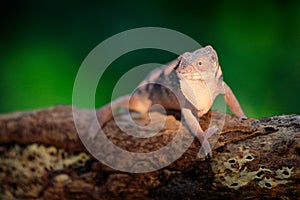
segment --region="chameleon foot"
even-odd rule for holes
[[[90,140],[96,139],[95,138],[97,134],[100,130],[99,126],[100,126],[98,122],[98,120],[94,120],[89,128],[87,139]]]
[[[201,144],[201,148],[199,154],[200,154],[199,158],[204,157],[211,153],[212,149],[211,150],[211,145],[208,140],[209,136],[210,137],[218,131],[218,130],[214,125],[213,127],[209,127],[208,129],[203,132],[204,131],[199,131],[196,135],[197,139],[199,140]]]

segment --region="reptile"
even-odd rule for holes
[[[187,52],[181,55],[174,61],[166,65],[161,66],[153,70],[139,85],[133,94],[120,97],[97,110],[96,112],[97,118],[92,124],[89,131],[89,137],[93,139],[99,130],[98,121],[102,128],[113,116],[113,112],[117,109],[122,107],[134,111],[141,113],[147,113],[150,109],[152,105],[158,104],[162,106],[167,110],[174,110],[181,111],[181,116],[185,125],[200,142],[204,150],[204,155],[211,153],[211,146],[207,139],[218,130],[214,127],[210,127],[204,131],[199,124],[200,117],[207,113],[211,107],[217,95],[222,94],[226,103],[235,116],[240,120],[247,119],[237,99],[228,85],[224,82],[221,68],[219,63],[217,54],[212,46],[208,45],[192,52]]]

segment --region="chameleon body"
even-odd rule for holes
[[[226,102],[231,111],[240,119],[247,119],[231,89],[223,80],[222,72],[218,60],[216,52],[212,47],[208,45],[193,52],[188,52],[178,57],[178,59],[168,64],[155,69],[142,81],[135,92],[131,95],[124,96],[119,98],[97,110],[97,117],[101,127],[112,118],[113,111],[121,106],[142,113],[147,113],[153,104],[159,104],[167,110],[180,110],[185,124],[190,130],[194,130],[193,134],[198,138],[204,148],[205,155],[211,151],[211,147],[206,138],[207,138],[218,130],[210,128],[204,131],[200,128],[199,118],[207,112],[212,105],[215,98],[218,94],[223,94]],[[92,125],[89,133],[92,138],[98,131],[95,125]]]

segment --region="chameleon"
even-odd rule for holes
[[[98,121],[102,128],[113,116],[113,112],[117,109],[122,107],[140,113],[147,113],[150,109],[152,105],[159,104],[167,110],[172,110],[181,111],[181,116],[185,125],[200,142],[203,147],[205,156],[211,152],[211,147],[207,139],[218,130],[214,127],[210,127],[204,131],[199,124],[199,119],[209,111],[217,95],[222,94],[226,103],[235,116],[242,120],[247,119],[237,99],[229,86],[224,82],[221,68],[219,63],[217,54],[212,46],[208,45],[192,52],[187,52],[181,55],[175,60],[166,65],[161,66],[153,70],[139,85],[133,94],[120,97],[97,110],[96,112],[97,120],[92,123],[89,133],[89,138],[94,138],[99,130]]]

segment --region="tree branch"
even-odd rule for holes
[[[74,124],[71,107],[65,106],[59,106],[33,111],[0,115],[0,199],[16,198],[45,199],[126,199],[140,198],[147,199],[257,199],[266,198],[297,199],[300,195],[300,115],[285,115],[265,118],[258,120],[247,120],[240,122],[235,117],[213,111],[204,116],[200,123],[205,130],[212,119],[221,132],[210,139],[217,141],[211,156],[206,158],[199,158],[200,144],[196,139],[179,159],[166,167],[149,173],[129,173],[118,171],[107,166],[96,160],[86,149],[79,138]],[[131,152],[152,152],[158,150],[168,144],[176,135],[181,125],[180,121],[172,115],[165,116],[159,113],[152,113],[155,120],[153,128],[159,127],[160,122],[167,120],[162,130],[154,136],[149,138],[137,138],[122,131],[113,120],[106,124],[103,130],[110,141],[119,147]],[[77,109],[76,114],[79,118],[80,130],[88,130],[92,119],[89,110]],[[128,125],[128,116],[124,113],[120,113],[115,118],[133,134],[144,134],[139,130]],[[97,135],[94,141],[93,153],[103,153],[106,147]],[[107,157],[117,163],[129,164],[115,153],[111,152]],[[147,117],[134,114],[136,121],[144,124],[150,122]],[[82,139],[86,138],[88,131],[82,131]],[[148,165],[153,163],[142,161],[136,164]],[[183,144],[188,133],[182,137]],[[223,126],[222,119],[226,119]]]

